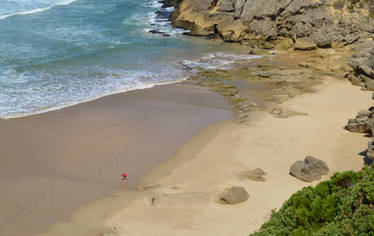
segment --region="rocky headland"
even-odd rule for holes
[[[205,36],[212,38],[218,38],[230,42],[238,42],[255,47],[268,49],[278,46],[284,48],[292,48],[304,50],[319,48],[341,47],[363,41],[371,36],[374,31],[373,20],[374,5],[372,1],[362,0],[355,1],[351,0],[181,0],[179,1],[171,1],[176,7],[171,19],[174,26],[190,30],[190,35]]]

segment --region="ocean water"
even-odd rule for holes
[[[203,66],[210,61],[216,63],[212,66],[231,64],[232,56],[217,53],[224,48],[216,43],[206,42],[182,35],[183,31],[171,27],[167,17],[173,9],[163,7],[158,1],[150,0],[0,0],[0,118],[10,118],[39,113],[75,104],[111,94],[130,90],[150,87],[156,84],[178,81],[186,77],[193,67]],[[149,30],[159,30],[170,37],[165,37],[160,34],[150,34]]]

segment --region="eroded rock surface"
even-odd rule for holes
[[[349,131],[353,132],[364,133],[369,133],[371,132],[369,126],[369,115],[371,118],[372,111],[368,110],[361,110],[363,111],[359,111],[355,119],[349,119],[348,123],[344,128]]]
[[[261,48],[272,48],[275,43],[279,43],[286,39],[293,39],[299,49],[305,49],[310,50],[319,47],[324,48],[348,45],[369,37],[374,31],[374,27],[372,23],[371,14],[373,7],[371,3],[366,1],[356,1],[340,0],[344,6],[340,8],[334,3],[339,0],[182,0],[177,2],[177,8],[172,17],[172,21],[174,26],[190,30],[190,35],[206,36],[220,38],[225,41],[235,41]]]
[[[321,160],[315,158],[311,156],[307,156],[304,161],[298,161],[293,164],[290,169],[290,174],[295,177],[303,181],[307,182],[311,182],[316,180],[320,180],[322,175],[324,175],[328,174],[329,170],[329,169],[326,163]]]
[[[354,132],[371,134],[373,136],[374,132],[374,107],[370,107],[369,109],[360,111],[357,115],[355,119],[349,119],[349,120],[348,124],[344,127],[346,130]],[[365,156],[372,160],[374,160],[374,137],[370,139],[372,140],[368,142],[368,148]],[[374,101],[374,94],[373,92],[372,98]]]
[[[346,76],[350,80],[352,84],[361,86],[368,90],[374,91],[374,42],[370,42],[363,45],[357,49],[358,53],[354,54],[348,64],[354,70]]]

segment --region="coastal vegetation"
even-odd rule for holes
[[[272,235],[357,235],[363,236],[374,235],[374,166],[366,166],[359,172],[348,171],[334,174],[330,180],[321,182],[315,187],[306,187],[292,195],[283,205],[278,211],[273,211],[270,219],[267,223],[263,224],[259,231],[252,234],[253,236]]]
[[[344,6],[344,1],[340,0],[338,1],[337,1],[333,3],[333,7],[336,9],[342,9]]]
[[[368,9],[369,17],[373,18],[374,16],[374,1],[370,0],[338,0],[334,2],[333,5],[334,8],[339,10],[344,8],[345,5],[350,12],[354,12],[354,11],[359,9],[363,9],[367,8]]]

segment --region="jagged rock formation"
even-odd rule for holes
[[[369,116],[371,116],[372,112],[372,111],[368,109],[369,110],[363,110],[358,112],[358,113],[354,119],[349,119],[348,123],[344,128],[349,131],[353,132],[364,133],[369,133],[371,132],[369,126]]]
[[[370,14],[373,7],[372,1],[364,0],[353,1],[349,0],[181,0],[176,3],[177,7],[172,16],[172,21],[174,26],[190,30],[191,35],[218,37],[225,41],[239,42],[261,48],[272,48],[275,43],[285,47],[291,47],[295,44],[297,49],[314,49],[318,47],[336,47],[354,43],[359,40],[368,38],[374,31],[374,26]]]
[[[304,161],[298,161],[293,164],[290,169],[290,174],[295,177],[303,181],[307,182],[311,182],[315,180],[320,180],[322,175],[324,175],[328,174],[329,169],[326,163],[321,160],[315,158],[311,156],[307,156]]]
[[[348,123],[344,128],[349,131],[354,132],[363,133],[367,133],[373,135],[374,135],[374,107],[370,107],[369,109],[360,111],[357,115],[355,119],[349,119]],[[368,149],[366,155],[366,156],[372,160],[374,160],[374,137],[372,137],[372,140],[368,142]],[[372,98],[374,101],[374,92]]]
[[[361,86],[368,90],[374,91],[374,42],[370,42],[360,46],[357,53],[353,55],[351,59],[348,64],[354,70],[346,76],[351,82],[352,84]]]

